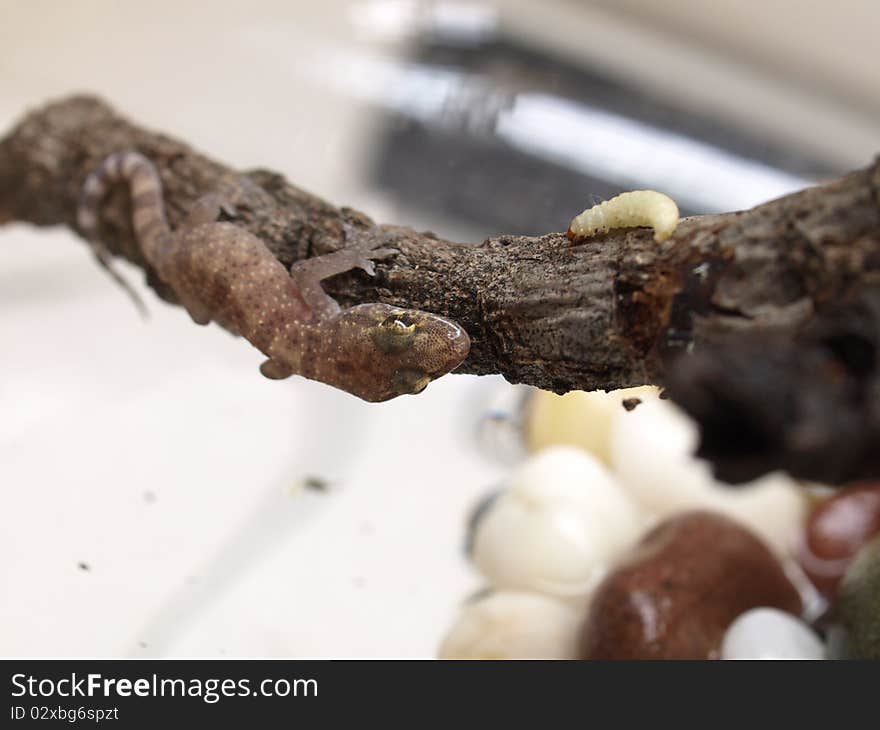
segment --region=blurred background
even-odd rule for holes
[[[880,150],[880,98],[875,51],[880,5],[869,0],[824,3],[669,0],[441,2],[390,0],[167,2],[0,0],[0,128],[6,130],[28,110],[60,95],[96,92],[141,125],[166,132],[237,168],[267,167],[336,204],[353,206],[380,220],[434,230],[447,239],[477,242],[488,234],[558,232],[581,209],[624,189],[657,188],[675,197],[685,214],[742,209],[865,164]],[[306,380],[269,382],[258,375],[259,353],[215,327],[196,329],[184,313],[146,293],[152,317],[145,323],[71,232],[11,225],[0,237],[0,654],[44,656],[430,656],[463,595],[479,585],[462,555],[464,523],[471,505],[508,467],[474,440],[477,426],[506,387],[499,378],[447,377],[419,396],[373,406]]]

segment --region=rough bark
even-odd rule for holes
[[[746,482],[778,468],[800,478],[831,484],[842,484],[880,475],[880,288],[868,287],[843,301],[829,304],[795,337],[765,332],[750,332],[721,343],[706,344],[666,376],[667,393],[698,422],[702,436],[697,454],[711,462],[718,477],[732,483]]]
[[[66,225],[76,230],[75,205],[85,176],[111,151],[136,148],[156,162],[164,183],[170,223],[176,225],[196,199],[206,192],[221,191],[238,207],[240,224],[261,238],[286,266],[302,257],[329,252],[344,244],[343,223],[358,220],[400,253],[378,264],[375,279],[356,272],[330,279],[327,289],[344,304],[377,300],[443,314],[461,323],[472,337],[472,350],[460,373],[500,373],[510,380],[561,392],[571,389],[609,389],[663,381],[677,355],[737,337],[770,331],[785,339],[800,331],[818,309],[880,280],[880,165],[876,162],[866,169],[746,211],[684,219],[671,239],[658,246],[647,229],[618,230],[573,246],[561,232],[537,237],[497,235],[478,245],[456,244],[429,233],[391,225],[375,225],[363,214],[348,208],[337,208],[293,186],[280,175],[266,170],[235,172],[178,141],[127,122],[98,98],[72,97],[31,112],[0,143],[0,222],[16,220],[41,225]],[[141,258],[131,231],[127,196],[120,190],[108,199],[101,224],[109,249],[146,269],[148,281],[163,298],[174,300]]]

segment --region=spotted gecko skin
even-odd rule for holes
[[[322,289],[321,280],[357,268],[374,275],[372,260],[386,258],[397,251],[380,247],[375,238],[363,239],[353,228],[346,235],[354,241],[335,252],[298,262],[288,271],[258,238],[234,223],[218,222],[220,212],[234,213],[218,195],[208,195],[198,201],[181,227],[172,233],[165,215],[161,182],[153,163],[136,151],[111,154],[85,181],[78,210],[78,224],[100,261],[118,281],[122,280],[110,267],[110,258],[98,235],[98,211],[110,186],[122,180],[128,184],[132,202],[133,227],[143,255],[159,276],[174,292],[197,324],[213,321],[242,336],[268,357],[259,370],[268,378],[281,379],[296,374],[340,388],[367,401],[376,402],[422,391],[430,381],[456,368],[468,354],[470,343],[467,333],[454,322],[431,313],[374,302],[343,309]]]

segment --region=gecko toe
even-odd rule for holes
[[[377,260],[384,259],[399,253],[399,250],[388,248],[382,248],[378,249],[372,249],[365,253],[365,257],[358,262],[357,266],[366,272],[369,276],[375,276],[375,267],[372,260]]]
[[[238,211],[236,207],[230,202],[226,200],[221,199],[219,207],[222,212],[229,218],[235,219],[239,217]]]
[[[384,259],[395,255],[399,253],[399,250],[394,248],[377,248],[369,251],[369,258],[375,260]]]

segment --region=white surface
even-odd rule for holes
[[[0,339],[3,343],[0,448],[0,573],[5,601],[0,602],[0,646],[4,655],[109,655],[430,656],[461,595],[474,583],[461,555],[462,519],[474,497],[498,471],[463,443],[474,379],[460,377],[434,382],[422,396],[371,406],[324,386],[300,380],[273,383],[258,375],[259,353],[215,327],[196,329],[181,310],[151,300],[151,320],[145,324],[69,233],[6,229],[0,256]],[[295,488],[307,474],[330,480],[327,493]]]
[[[475,415],[468,407],[475,379],[456,376],[431,385],[423,395],[376,406],[298,378],[275,384],[258,375],[259,352],[215,327],[196,328],[184,313],[144,294],[153,316],[146,324],[71,233],[14,225],[0,230],[0,586],[0,655],[431,656],[462,595],[476,583],[462,556],[463,520],[473,500],[501,471],[466,446]],[[0,38],[0,126],[4,131],[29,107],[79,90],[99,93],[140,122],[197,143],[202,150],[235,166],[278,169],[312,192],[364,209],[379,219],[404,222],[380,195],[365,186],[361,171],[370,152],[370,108],[312,82],[296,51],[298,38],[347,46],[354,42],[354,27],[340,20],[350,2],[308,6],[282,2],[212,5],[210,12],[198,3],[35,2],[5,3]],[[315,474],[332,480],[327,493],[290,490],[305,476]],[[125,267],[129,280],[140,281],[140,272]],[[285,31],[270,38],[260,30],[269,28]]]

